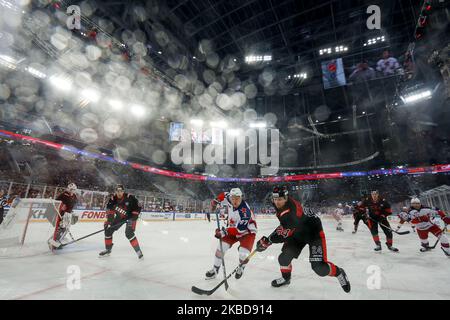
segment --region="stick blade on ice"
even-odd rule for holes
[[[201,289],[195,286],[192,286],[191,291],[199,295],[211,295],[212,292],[210,291]]]

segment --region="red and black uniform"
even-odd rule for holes
[[[386,236],[386,243],[388,247],[393,245],[393,236],[390,225],[386,217],[392,214],[392,210],[389,203],[385,199],[379,198],[376,202],[371,198],[367,198],[363,203],[363,207],[367,208],[369,213],[368,226],[371,232],[374,241],[377,246],[381,245],[378,233],[378,226],[379,224]]]
[[[105,223],[105,247],[107,250],[111,250],[113,245],[113,233],[119,229],[124,224],[126,224],[125,234],[133,248],[139,255],[141,253],[138,241],[135,235],[135,231],[137,222],[141,209],[136,198],[128,193],[124,193],[121,199],[116,195],[111,195],[107,205],[107,209],[106,213],[107,219]]]
[[[357,231],[358,227],[360,221],[363,221],[364,224],[368,225],[368,220],[366,211],[366,207],[363,207],[365,206],[361,204],[357,204],[353,209],[354,226],[354,230]]]
[[[320,276],[330,276],[334,277],[340,275],[341,269],[328,261],[325,235],[323,231],[321,220],[313,212],[308,209],[304,210],[299,202],[289,197],[284,208],[280,209],[276,208],[276,215],[279,220],[280,224],[268,237],[270,243],[283,243],[282,251],[278,258],[280,266],[280,270],[284,279],[289,280],[291,276],[292,268],[291,261],[299,256],[305,246],[309,244],[310,260],[312,269]]]
[[[59,215],[57,215],[55,223],[55,230],[53,236],[53,241],[57,241],[61,240],[61,236],[64,234],[65,228],[61,228],[61,222],[63,217],[66,212],[71,213],[75,205],[77,202],[77,197],[75,193],[71,193],[67,191],[64,191],[64,192],[58,195],[56,199],[57,200],[61,201],[60,205],[58,209]]]
[[[11,201],[7,195],[4,195],[0,197],[0,225],[3,221],[4,215],[4,207],[10,204]]]

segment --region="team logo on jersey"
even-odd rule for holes
[[[276,233],[284,238],[286,238],[292,235],[294,231],[294,229],[286,229],[281,226],[280,226],[276,229]]]
[[[126,214],[126,210],[123,209],[119,207],[116,207],[115,211],[121,214],[125,215]]]

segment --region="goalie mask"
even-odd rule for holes
[[[77,191],[77,187],[74,183],[70,183],[67,188],[68,191],[74,193]]]

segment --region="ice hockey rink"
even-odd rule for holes
[[[293,261],[293,277],[290,286],[279,288],[272,288],[269,283],[280,276],[277,258],[282,245],[274,244],[262,253],[257,253],[249,263],[242,278],[238,280],[230,278],[228,292],[222,287],[209,297],[196,295],[190,289],[194,285],[206,290],[214,287],[222,278],[222,271],[216,280],[204,280],[204,273],[212,267],[213,257],[218,242],[213,236],[216,223],[204,220],[190,221],[177,221],[139,222],[136,232],[145,256],[144,261],[139,261],[124,235],[124,227],[115,233],[113,253],[110,257],[99,259],[98,254],[103,248],[103,234],[101,233],[66,247],[54,254],[43,247],[7,258],[0,258],[0,299],[212,299],[287,299],[419,299],[423,300],[450,299],[450,288],[448,284],[449,259],[438,248],[426,253],[419,252],[420,243],[416,233],[394,236],[394,244],[400,249],[399,253],[390,252],[384,245],[381,253],[374,252],[372,239],[366,227],[361,224],[357,234],[352,234],[352,219],[344,220],[344,232],[335,231],[335,222],[324,216],[322,220],[326,235],[329,260],[345,269],[353,287],[350,294],[345,294],[334,277],[319,278],[311,269],[308,260],[309,250],[305,248],[298,260]],[[72,226],[72,234],[77,238],[102,228],[102,223],[78,223]],[[270,233],[277,225],[277,219],[259,219],[257,238]],[[227,272],[231,272],[238,262],[236,244],[226,255]],[[28,232],[29,240],[33,240],[33,230],[48,228],[45,224],[35,223]],[[79,288],[73,278],[79,274]],[[401,230],[411,230],[408,224]],[[429,243],[434,244],[434,236]],[[385,235],[380,234],[382,242]],[[375,278],[379,274],[379,283]]]

